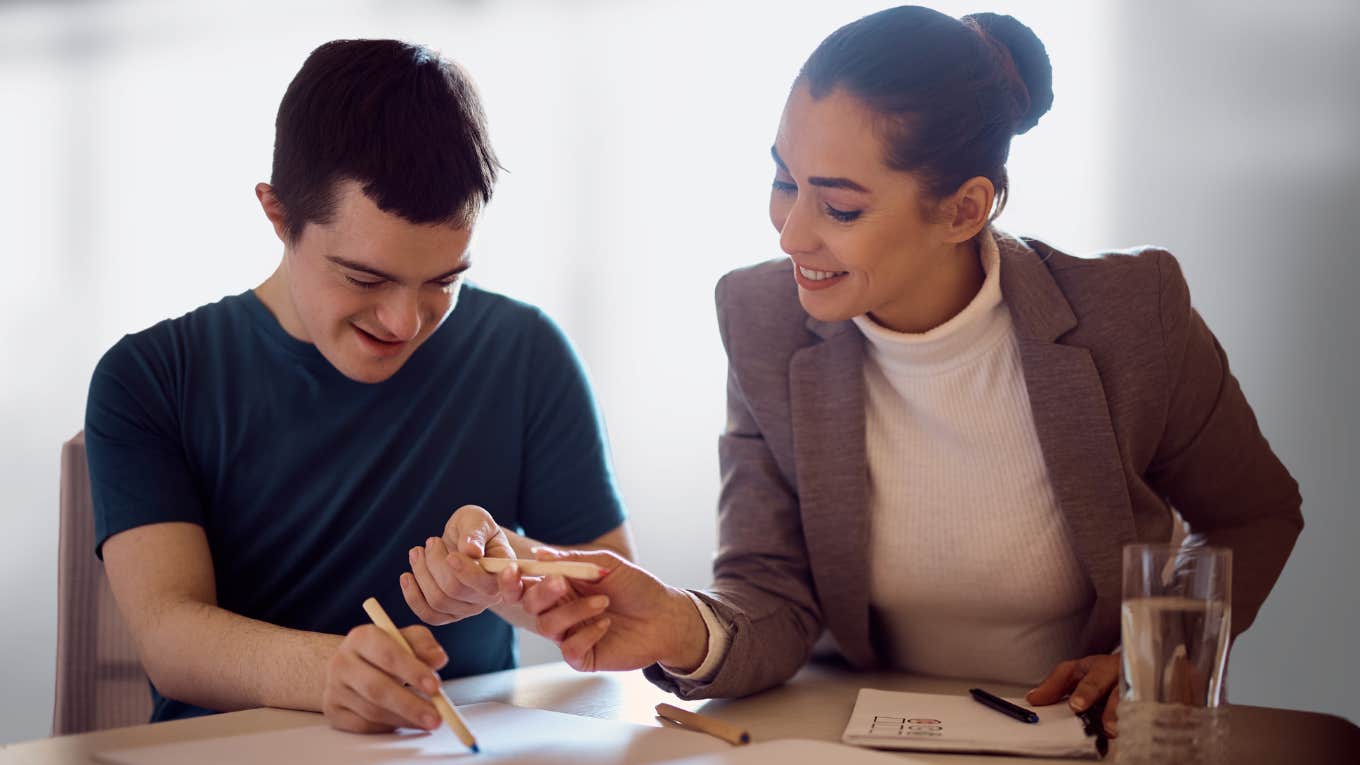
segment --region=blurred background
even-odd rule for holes
[[[575,341],[595,382],[643,562],[675,585],[704,586],[715,538],[716,438],[722,425],[725,364],[713,319],[712,287],[725,270],[781,255],[766,213],[771,143],[787,89],[803,58],[835,27],[887,5],[876,2],[543,0],[312,2],[25,2],[0,0],[0,483],[6,496],[0,515],[0,743],[48,735],[53,695],[59,446],[82,427],[85,392],[95,361],[122,335],[256,285],[274,269],[281,252],[251,190],[270,173],[274,113],[287,84],[312,48],[335,37],[394,37],[427,44],[464,64],[482,88],[496,148],[508,170],[476,235],[474,280],[547,309]],[[1105,2],[933,3],[952,15],[982,10],[1011,13],[1032,27],[1048,47],[1055,69],[1055,109],[1011,150],[1012,199],[1000,226],[1078,252],[1155,242],[1179,255],[1198,308],[1222,341],[1269,440],[1301,484],[1307,527],[1273,595],[1231,656],[1232,701],[1328,712],[1360,720],[1354,647],[1360,639],[1356,443],[1357,322],[1352,295],[1360,272],[1350,234],[1359,208],[1360,4],[1347,0],[1267,2],[1109,0]],[[525,662],[555,660],[551,645],[527,639]]]

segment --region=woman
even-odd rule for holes
[[[863,18],[833,33],[808,59],[791,90],[775,140],[771,217],[787,259],[732,272],[717,285],[719,322],[729,358],[728,421],[721,443],[720,542],[711,589],[690,593],[667,587],[641,569],[606,555],[543,551],[540,556],[594,560],[613,572],[580,592],[610,596],[607,618],[571,624],[569,608],[543,616],[545,632],[562,636],[563,655],[579,669],[647,668],[650,679],[686,698],[745,695],[782,682],[799,670],[825,627],[849,662],[926,674],[1038,683],[1028,701],[1085,709],[1110,693],[1118,678],[1120,558],[1124,543],[1170,539],[1175,507],[1195,540],[1234,549],[1233,633],[1246,629],[1274,583],[1302,526],[1298,487],[1268,447],[1214,337],[1194,310],[1175,258],[1153,248],[1078,260],[1035,240],[1010,237],[990,225],[1006,203],[1009,138],[1032,128],[1052,103],[1051,72],[1043,46],[1030,30],[1011,17],[984,13],[958,20],[920,7],[898,7]],[[1115,733],[1113,702],[1105,723]]]

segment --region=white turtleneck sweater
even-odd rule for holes
[[[1042,679],[1060,661],[1076,657],[1079,635],[1095,595],[1075,555],[1051,485],[1035,429],[1012,320],[1000,290],[1000,254],[990,233],[979,237],[985,278],[982,288],[966,308],[944,324],[921,334],[894,333],[862,315],[853,320],[866,339],[866,449],[869,479],[869,591],[873,622],[891,666],[913,673],[1032,683]]]
[[[982,288],[966,308],[944,324],[922,334],[898,333],[861,316],[852,319],[865,338],[866,438],[869,484],[868,590],[876,637],[890,666],[916,674],[963,677],[1025,684],[1039,681],[1060,661],[1075,657],[1080,633],[1094,594],[1075,556],[1045,467],[1032,416],[1012,322],[1000,290],[1000,258],[994,239],[986,232],[980,238],[985,279]],[[693,598],[709,629],[709,651],[702,666],[680,678],[702,680],[717,673],[730,636],[706,604]]]

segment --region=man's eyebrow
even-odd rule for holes
[[[869,193],[868,189],[854,181],[843,177],[825,177],[815,176],[808,179],[809,184],[825,188],[845,189],[863,193]],[[776,147],[771,146],[771,155],[778,168],[785,173],[789,172],[788,168],[779,155]]]
[[[345,268],[369,274],[388,281],[400,282],[396,277],[361,263],[356,262],[334,255],[325,255],[326,259],[335,264]],[[457,275],[469,269],[472,264],[470,258],[465,257],[457,267],[432,278],[430,281],[437,281],[447,279]]]

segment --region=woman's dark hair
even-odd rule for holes
[[[795,85],[806,82],[817,99],[841,87],[883,118],[882,132],[887,148],[886,163],[892,168],[916,173],[925,181],[928,193],[938,200],[954,191],[969,178],[982,176],[992,180],[997,196],[992,218],[1004,208],[1009,186],[1005,168],[1011,137],[1028,131],[1053,104],[1051,65],[1042,43],[1030,29],[1012,17],[984,12],[960,20],[923,7],[902,6],[875,13],[842,27],[825,39],[804,64]]]
[[[307,222],[325,223],[333,219],[338,181],[351,180],[361,183],[363,192],[381,209],[413,223],[468,224],[491,196],[499,165],[490,144],[481,104],[472,82],[458,66],[423,47],[392,40],[336,40],[314,49],[286,90],[278,111],[271,184],[285,211],[285,228],[290,240],[296,241]]]

